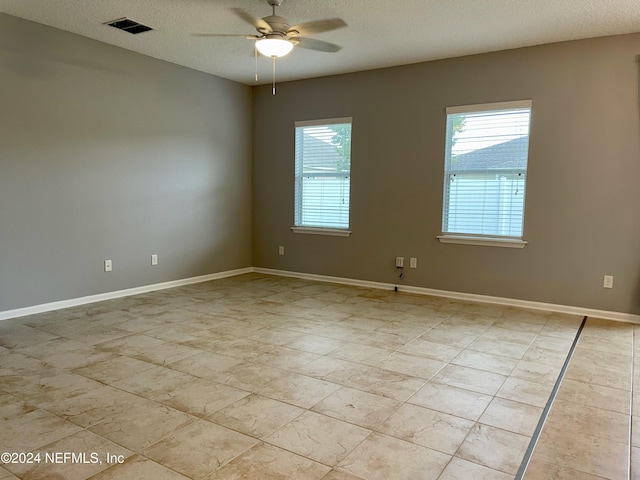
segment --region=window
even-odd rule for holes
[[[293,230],[297,232],[310,233],[348,234],[349,222],[351,133],[352,118],[340,118],[330,120],[299,122],[295,123],[295,217]]]
[[[526,242],[522,242],[528,153],[531,101],[519,101],[461,107],[447,107],[447,117],[442,234],[439,238],[444,243],[467,243],[522,247]]]

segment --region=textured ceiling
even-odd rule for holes
[[[635,0],[287,0],[276,12],[294,24],[326,18],[341,17],[349,26],[345,28],[312,37],[344,46],[340,53],[323,53],[296,48],[290,55],[277,62],[278,81],[299,79],[385,67],[575,39],[640,32],[640,2]],[[160,59],[247,84],[255,84],[252,42],[241,38],[207,38],[190,36],[192,32],[204,32],[254,34],[253,28],[234,15],[230,8],[242,8],[256,17],[270,16],[271,9],[265,0],[0,0],[0,12],[41,23]],[[108,27],[102,23],[122,17],[128,17],[153,27],[155,31],[133,35]],[[271,81],[271,62],[262,56],[259,61],[260,84]]]

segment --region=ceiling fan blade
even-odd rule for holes
[[[235,37],[249,39],[255,39],[262,38],[258,35],[234,34],[227,34],[207,33],[193,33],[192,36],[205,37]]]
[[[239,17],[249,24],[253,25],[256,29],[262,33],[270,33],[273,31],[270,25],[263,19],[254,17],[247,12],[239,8],[232,8],[231,10]]]
[[[290,41],[299,47],[307,49],[325,52],[334,53],[339,51],[343,48],[341,46],[320,40],[308,38],[300,37],[293,37]]]
[[[333,18],[331,19],[327,19],[303,23],[292,27],[288,30],[287,34],[299,35],[306,36],[313,35],[338,29],[348,25],[340,18]]]

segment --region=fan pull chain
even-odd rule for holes
[[[274,55],[272,58],[272,95],[276,96],[276,58]]]
[[[258,52],[257,48],[254,43],[255,64],[255,81],[258,82]]]

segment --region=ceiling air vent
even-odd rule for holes
[[[137,34],[152,30],[154,29],[133,20],[126,18],[122,18],[104,23],[107,25],[127,32],[133,34]]]

